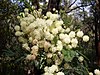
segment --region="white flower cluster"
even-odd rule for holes
[[[100,75],[100,70],[99,69],[95,69],[94,72],[95,75]],[[93,75],[92,71],[91,73],[90,71],[89,75]]]
[[[46,66],[44,69],[45,73],[42,75],[66,75],[62,72],[59,72],[58,70],[58,66],[57,65],[53,65],[50,67]]]
[[[35,60],[36,58],[39,54],[38,55],[39,50],[41,50],[46,53],[46,57],[50,59],[50,58],[55,57],[56,57],[60,60],[54,60],[56,65],[52,65],[51,67],[45,67],[46,70],[44,71],[47,72],[43,75],[53,75],[49,73],[52,73],[57,72],[59,73],[55,74],[57,75],[64,75],[64,73],[63,72],[59,72],[58,72],[58,71],[58,66],[55,66],[61,62],[61,60],[57,57],[63,58],[63,56],[61,52],[63,48],[69,49],[74,48],[76,48],[78,45],[78,38],[83,38],[84,43],[85,42],[89,41],[89,37],[86,35],[81,31],[75,32],[77,31],[71,31],[70,28],[63,28],[64,26],[62,25],[64,25],[62,20],[61,20],[59,15],[57,14],[52,14],[51,12],[47,12],[46,15],[46,16],[41,15],[41,10],[35,10],[30,14],[28,13],[28,9],[25,9],[25,14],[24,12],[23,17],[19,17],[20,21],[20,25],[16,25],[15,28],[15,32],[16,30],[15,34],[18,38],[19,42],[23,43],[22,44],[22,47],[29,51],[30,53],[31,54],[27,55],[26,59],[31,60]],[[79,61],[83,61],[83,57],[82,59],[80,56]],[[36,15],[33,15],[34,14]]]

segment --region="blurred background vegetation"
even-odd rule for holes
[[[40,8],[44,9],[43,10],[43,14],[44,14],[48,11],[51,11],[53,14],[53,8],[56,8],[61,16],[65,24],[72,28],[73,30],[79,28],[84,31],[84,33],[89,35],[90,36],[90,40],[88,44],[86,43],[81,42],[81,44],[79,48],[79,52],[80,52],[86,56],[89,60],[88,61],[87,59],[90,70],[93,70],[94,68],[98,68],[100,57],[99,48],[98,44],[100,41],[100,8],[100,4],[99,0],[63,0],[0,0],[0,75],[28,75],[28,69],[33,69],[30,71],[34,72],[38,72],[37,71],[35,68],[36,71],[34,71],[34,65],[25,63],[23,58],[25,57],[25,49],[24,51],[14,34],[14,26],[20,23],[19,22],[17,18],[20,12],[23,12],[24,8],[29,8],[27,9],[31,10],[31,6],[34,5],[37,10]],[[34,74],[29,74],[32,75],[36,75]],[[72,16],[69,16],[70,15]]]

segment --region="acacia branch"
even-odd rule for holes
[[[72,11],[77,9],[81,7],[90,6],[92,4],[87,4],[89,5],[81,5],[76,7],[72,9],[70,9],[67,11],[66,12],[66,13],[70,13]]]

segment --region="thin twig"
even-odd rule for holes
[[[75,1],[67,7],[69,8],[73,5],[74,5],[77,0],[73,0]]]
[[[84,5],[78,6],[74,8],[67,11],[66,12],[66,13],[70,13],[72,11],[81,7],[90,6],[92,4],[87,4],[89,5]]]

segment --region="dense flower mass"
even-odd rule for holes
[[[62,20],[60,18],[59,14],[52,14],[51,12],[47,12],[46,15],[46,16],[41,15],[41,10],[37,11],[38,10],[34,10],[31,14],[28,13],[28,9],[24,9],[25,13],[24,13],[23,17],[20,17],[20,23],[19,27],[17,24],[15,27],[15,35],[18,36],[18,41],[22,43],[22,47],[31,53],[26,56],[27,61],[28,60],[37,60],[35,59],[39,56],[39,52],[42,51],[44,54],[45,52],[45,58],[47,59],[47,63],[51,63],[51,58],[53,62],[53,63],[51,67],[46,66],[44,69],[45,73],[42,75],[64,75],[64,73],[60,71],[58,65],[60,65],[62,61],[64,56],[63,57],[62,50],[64,49],[66,50],[78,47],[78,37],[83,38],[83,41],[87,42],[88,40],[89,42],[89,38],[86,34],[84,37],[84,33],[81,31],[75,32],[77,31],[71,31],[71,29],[67,27],[65,28],[64,29],[64,24]],[[79,57],[79,61],[82,62],[84,60],[83,57]],[[37,14],[38,15],[33,15],[33,13]]]

